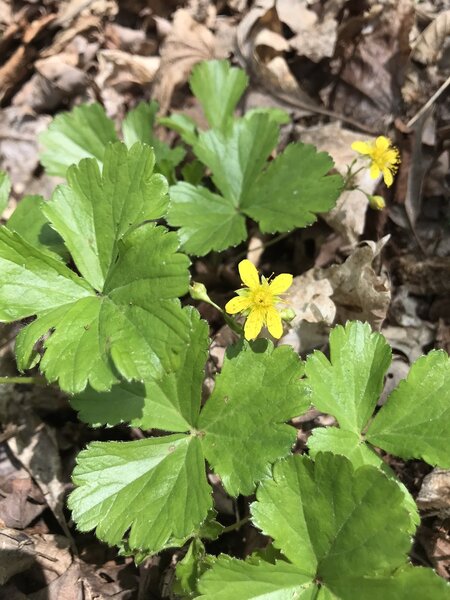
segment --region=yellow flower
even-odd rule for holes
[[[245,259],[238,264],[241,279],[246,287],[236,291],[238,296],[230,300],[225,307],[226,312],[230,314],[236,314],[243,311],[247,317],[244,328],[244,335],[247,340],[255,339],[265,324],[273,338],[279,339],[282,335],[283,331],[281,316],[276,306],[281,300],[279,295],[284,293],[291,286],[293,278],[292,274],[281,274],[274,278],[271,282],[262,275],[260,280],[257,269],[249,260]]]
[[[368,156],[371,160],[370,173],[371,178],[375,179],[379,177],[380,173],[383,175],[384,181],[387,187],[391,186],[393,182],[393,177],[397,171],[400,160],[399,150],[392,144],[388,137],[380,136],[372,143],[357,141],[351,144],[352,149],[360,154]]]

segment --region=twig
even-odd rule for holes
[[[416,114],[416,115],[409,120],[406,126],[410,129],[430,107],[445,90],[450,84],[450,75],[447,79],[440,87],[431,97],[426,103]]]

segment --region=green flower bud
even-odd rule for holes
[[[285,308],[280,311],[280,316],[282,320],[288,323],[292,321],[295,317],[296,315],[295,311],[291,308]]]
[[[380,210],[384,209],[386,205],[383,197],[378,195],[368,195],[369,204],[371,208],[376,210]]]

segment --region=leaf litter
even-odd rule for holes
[[[290,301],[297,314],[290,332],[282,339],[304,355],[316,348],[325,349],[330,326],[352,317],[367,320],[382,331],[393,348],[394,360],[387,375],[385,395],[405,376],[411,363],[430,348],[450,346],[448,221],[449,111],[444,99],[448,93],[449,11],[444,2],[416,4],[408,0],[374,3],[278,1],[179,2],[98,0],[93,2],[47,2],[38,10],[35,2],[14,3],[0,0],[0,105],[0,168],[9,173],[12,183],[4,219],[9,217],[22,194],[41,193],[47,200],[58,179],[46,176],[39,165],[37,137],[55,115],[85,101],[101,100],[109,115],[118,121],[141,100],[158,99],[162,114],[173,111],[191,114],[201,123],[202,111],[186,84],[193,66],[204,59],[230,56],[250,76],[250,88],[239,107],[280,106],[294,118],[294,126],[283,126],[283,144],[296,140],[313,143],[331,154],[341,175],[351,156],[350,143],[389,132],[401,149],[402,163],[396,184],[390,191],[362,174],[358,184],[367,194],[382,193],[388,208],[381,212],[372,211],[359,191],[344,192],[334,210],[307,229],[292,233],[270,246],[271,236],[250,230],[252,245],[220,256],[208,256],[194,263],[193,278],[206,281],[212,296],[223,306],[239,283],[230,275],[238,253],[248,254],[262,272],[291,272],[296,275]],[[143,597],[169,598],[166,583],[178,558],[170,549],[136,569],[131,560],[101,546],[91,535],[76,533],[64,508],[75,456],[86,442],[104,435],[80,424],[64,398],[50,397],[45,387],[32,393],[2,386],[0,485],[1,552],[14,553],[14,570],[0,571],[8,597],[52,598]],[[413,561],[434,566],[442,577],[449,578],[448,517],[450,506],[447,469],[428,472],[420,461],[394,460],[385,457],[414,493],[427,522],[418,533]],[[217,320],[207,372],[221,370],[232,333]],[[222,498],[223,518],[228,525],[239,513],[237,504],[225,495],[218,479],[208,478]],[[4,327],[0,362],[3,374],[15,374],[11,356],[11,332]],[[297,424],[299,439],[331,417],[314,411]],[[238,532],[214,550],[239,554],[244,544]],[[247,554],[265,543],[259,533],[244,547]],[[130,432],[118,426],[111,430],[116,439],[129,441]],[[19,416],[3,407],[19,405]]]

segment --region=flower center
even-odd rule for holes
[[[388,169],[394,172],[398,169],[397,163],[399,163],[397,153],[394,149],[380,149],[375,147],[373,150],[372,157],[373,162],[378,166],[381,171]]]
[[[257,308],[267,308],[273,305],[273,296],[267,286],[258,286],[252,293],[251,299],[253,304]]]

